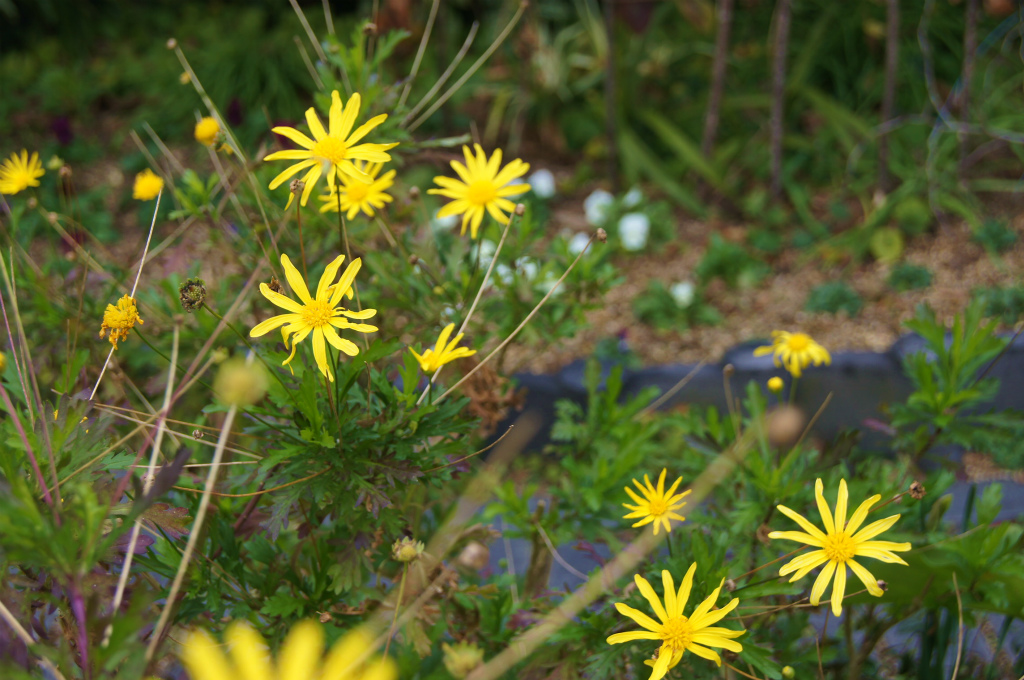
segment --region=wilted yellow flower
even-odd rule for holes
[[[760,347],[754,350],[754,356],[762,356],[773,354],[775,365],[783,367],[795,378],[801,377],[802,370],[812,363],[816,366],[823,364],[827,365],[831,364],[831,357],[827,350],[812,339],[809,335],[802,333],[791,333],[784,331],[772,331],[772,345]]]
[[[483,663],[484,657],[484,651],[474,644],[466,640],[452,645],[442,642],[443,658],[444,664],[449,673],[456,679],[464,678]]]
[[[473,355],[477,352],[464,347],[457,347],[465,333],[459,333],[449,343],[449,338],[454,328],[454,323],[450,323],[442,330],[434,348],[425,350],[421,355],[410,347],[410,351],[418,361],[422,370],[426,373],[432,373],[442,366],[457,359]]]
[[[104,338],[109,331],[109,341],[116,351],[118,341],[127,339],[129,332],[137,322],[141,326],[144,322],[138,314],[137,303],[134,298],[127,294],[118,300],[117,304],[108,304],[104,314],[99,337]]]
[[[358,347],[352,342],[339,336],[335,329],[349,329],[364,333],[377,332],[377,327],[366,324],[353,324],[344,317],[360,320],[371,318],[376,314],[376,309],[365,309],[361,311],[349,311],[340,305],[344,296],[353,297],[352,284],[361,266],[361,259],[357,258],[348,265],[337,284],[333,283],[346,256],[340,255],[328,264],[319,282],[315,298],[311,297],[305,282],[286,254],[281,254],[281,261],[284,272],[294,294],[300,299],[299,303],[280,293],[275,292],[265,283],[260,283],[260,291],[266,298],[289,313],[272,317],[260,323],[250,331],[250,337],[259,337],[281,326],[286,347],[291,344],[291,353],[282,365],[288,365],[294,357],[297,345],[311,333],[314,357],[319,369],[331,381],[335,380],[327,359],[326,342],[350,356],[358,355]]]
[[[639,575],[635,575],[635,582],[640,592],[648,602],[657,617],[657,621],[638,610],[621,603],[614,604],[617,610],[647,630],[617,633],[606,638],[609,645],[638,640],[662,640],[656,661],[645,662],[654,668],[649,680],[660,680],[668,670],[678,664],[686,651],[721,664],[721,658],[711,647],[726,649],[735,652],[742,652],[742,645],[734,640],[746,631],[714,626],[739,604],[739,599],[732,599],[724,607],[711,611],[718,599],[724,581],[687,617],[683,613],[691,591],[694,573],[697,565],[693,563],[689,568],[677,593],[671,573],[663,569],[664,606],[647,580]]]
[[[529,169],[529,165],[517,158],[499,171],[502,158],[502,151],[497,148],[489,160],[480,145],[475,143],[475,158],[467,146],[463,146],[466,165],[452,160],[451,165],[462,181],[444,176],[435,176],[434,181],[442,189],[430,189],[428,193],[440,195],[454,200],[443,207],[438,213],[438,218],[462,214],[462,235],[469,224],[472,239],[476,239],[485,210],[501,224],[507,224],[516,205],[506,197],[527,192],[531,187],[527,183],[510,184],[511,181],[524,175]]]
[[[688,490],[674,496],[675,492],[683,479],[678,477],[666,493],[664,485],[668,469],[663,469],[659,477],[657,487],[652,485],[648,476],[644,474],[644,485],[640,484],[635,478],[633,482],[643,495],[642,499],[630,488],[625,486],[625,491],[637,505],[623,504],[623,506],[632,511],[623,518],[628,519],[642,518],[632,527],[639,527],[653,522],[654,535],[658,533],[660,525],[664,525],[666,531],[671,532],[670,519],[685,521],[685,517],[674,512],[687,504],[682,499],[692,491]]]
[[[213,146],[216,141],[221,129],[217,120],[212,117],[207,116],[202,118],[195,126],[194,131],[194,136],[197,141],[206,146]]]
[[[410,562],[422,555],[425,549],[425,544],[410,537],[404,537],[401,539],[396,540],[392,547],[392,555],[395,560],[402,562]]]
[[[147,201],[151,200],[157,197],[164,186],[164,182],[162,178],[154,173],[151,169],[147,168],[136,175],[133,188],[133,198],[138,200]]]
[[[353,94],[346,105],[342,105],[339,92],[335,90],[332,94],[332,103],[329,114],[329,128],[325,130],[314,108],[307,109],[305,117],[314,139],[291,127],[276,127],[271,130],[286,137],[299,145],[301,149],[279,151],[266,156],[263,160],[294,160],[299,161],[274,178],[268,186],[272,191],[301,170],[308,170],[302,178],[304,187],[300,203],[305,206],[314,187],[321,175],[326,175],[329,188],[334,189],[336,178],[346,175],[367,185],[373,184],[372,178],[353,163],[358,160],[376,163],[388,162],[392,157],[386,152],[398,143],[374,144],[358,144],[369,132],[387,120],[387,114],[377,115],[353,131],[362,100],[358,93]],[[290,206],[295,194],[290,193],[286,208]]]
[[[770,391],[774,393],[779,393],[783,390],[784,386],[784,382],[781,378],[777,376],[772,376],[767,382],[767,386]]]
[[[838,617],[841,613],[848,566],[873,596],[880,597],[884,592],[869,571],[856,561],[854,557],[868,557],[890,563],[907,564],[891,551],[909,551],[912,544],[870,540],[892,527],[899,518],[898,514],[874,522],[859,531],[872,506],[880,500],[880,495],[873,496],[862,503],[846,523],[848,495],[845,479],[841,479],[834,516],[823,496],[823,484],[820,478],[815,483],[816,503],[825,529],[824,533],[804,517],[783,505],[777,505],[778,510],[799,524],[806,533],[797,531],[776,531],[769,533],[769,538],[791,540],[819,548],[795,558],[779,570],[780,576],[795,572],[790,582],[798,580],[820,565],[825,564],[812,587],[810,598],[811,605],[817,605],[834,574],[831,599],[832,611]]]
[[[35,187],[40,185],[38,178],[45,174],[37,152],[33,152],[30,158],[26,149],[19,155],[15,153],[0,165],[0,194],[13,195],[18,193],[29,187]]]
[[[372,179],[372,184],[366,184],[360,180],[355,180],[344,174],[338,176],[341,185],[335,185],[328,194],[319,197],[323,204],[320,209],[321,213],[332,211],[337,212],[339,207],[339,192],[341,209],[347,211],[346,219],[352,219],[361,211],[368,216],[373,216],[375,208],[382,209],[386,203],[392,202],[393,197],[384,192],[394,184],[395,170],[390,170],[378,179],[378,175],[384,164],[379,163],[365,163],[357,160],[354,164],[357,169],[364,172]]]
[[[370,657],[362,663],[357,662],[372,648],[373,638],[362,630],[355,630],[340,638],[323,657],[323,632],[320,623],[307,620],[294,625],[285,640],[274,663],[263,637],[247,623],[237,622],[230,625],[225,634],[226,645],[220,645],[204,631],[190,632],[184,644],[180,655],[191,680],[396,680],[397,669],[391,660]]]

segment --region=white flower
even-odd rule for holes
[[[521,258],[517,263],[519,269],[523,274],[527,281],[532,281],[536,276],[539,270],[539,268],[536,262],[528,258]]]
[[[549,292],[553,289],[559,278],[549,271],[545,276],[544,279],[535,283],[535,288],[546,295]],[[552,292],[552,297],[560,295],[563,290],[562,286]]]
[[[643,199],[643,195],[639,188],[634,187],[625,194],[622,200],[623,207],[631,208],[640,204]]]
[[[578,232],[571,237],[568,245],[568,249],[571,254],[576,255],[584,251],[590,240],[590,238],[586,233]]]
[[[500,281],[503,285],[507,285],[511,283],[513,279],[513,270],[508,265],[502,264],[497,264],[493,271],[495,278]]]
[[[618,225],[619,236],[623,246],[626,250],[633,251],[637,251],[644,248],[648,239],[650,228],[650,220],[644,213],[628,213],[621,218]]]
[[[601,189],[597,189],[586,198],[583,203],[587,221],[594,226],[602,226],[607,219],[609,210],[614,200],[613,196],[608,192]]]
[[[441,311],[441,315],[443,319],[448,320],[454,320],[456,316],[457,312],[456,308],[450,305],[445,305]]]
[[[496,251],[496,244],[490,240],[482,239],[479,247],[480,251],[479,257],[481,262],[489,262],[493,257]]]
[[[459,215],[451,215],[443,218],[435,218],[431,220],[430,225],[433,232],[449,231],[457,225],[459,221]]]
[[[669,292],[675,301],[680,307],[685,308],[690,306],[694,300],[695,294],[695,287],[693,283],[689,281],[682,281],[674,284],[669,288]]]
[[[528,177],[528,181],[534,194],[538,197],[544,199],[548,199],[554,196],[556,192],[556,187],[554,175],[549,170],[541,168],[537,170]]]

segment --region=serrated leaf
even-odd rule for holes
[[[163,502],[157,502],[147,509],[141,514],[141,519],[151,523],[160,529],[173,539],[178,538],[188,533],[192,517],[188,515],[188,509],[181,507],[175,507]]]

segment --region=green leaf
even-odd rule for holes
[[[992,484],[986,487],[976,505],[978,526],[987,526],[993,522],[1001,509],[1003,494],[1003,489],[1001,484]]]
[[[743,650],[739,654],[739,658],[748,663],[767,677],[773,680],[779,680],[782,676],[782,667],[771,658],[771,650],[759,647],[748,642],[742,642]]]

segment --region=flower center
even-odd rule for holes
[[[497,193],[493,183],[487,180],[478,180],[468,186],[467,199],[470,203],[481,206],[484,206],[497,198]]]
[[[672,618],[662,626],[661,635],[665,645],[669,646],[674,653],[685,649],[691,642],[694,631],[690,621],[684,616]]]
[[[350,203],[360,203],[365,200],[369,192],[369,185],[365,185],[357,182],[354,182],[345,188],[345,193]]]
[[[795,333],[790,336],[787,343],[789,349],[794,352],[800,352],[805,350],[809,347],[811,340],[809,336],[803,333]]]
[[[347,158],[347,145],[341,140],[335,137],[327,136],[317,142],[311,150],[311,155],[324,159],[336,165]]]
[[[840,564],[844,564],[855,556],[856,545],[853,540],[843,532],[827,535],[823,543],[822,549],[829,560]]]
[[[669,507],[663,498],[657,498],[649,501],[649,514],[657,516],[665,514]]]
[[[323,327],[328,324],[333,315],[334,311],[327,302],[317,300],[313,300],[304,306],[302,313],[303,324],[315,328]]]

